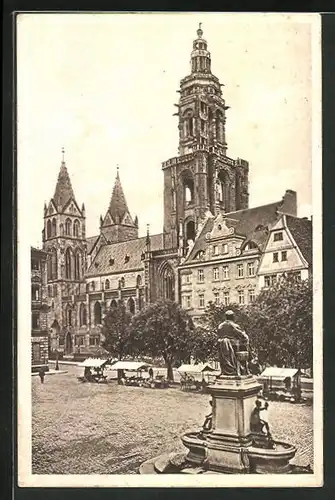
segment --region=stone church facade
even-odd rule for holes
[[[221,83],[211,70],[211,56],[202,32],[199,27],[191,55],[191,73],[180,81],[180,102],[176,103],[179,135],[179,155],[162,163],[164,186],[164,226],[161,234],[138,237],[138,218],[131,215],[118,172],[115,181],[109,205],[104,216],[100,218],[100,233],[94,237],[86,237],[85,218],[85,206],[77,203],[65,162],[63,157],[54,195],[44,210],[43,249],[48,252],[47,277],[51,347],[69,353],[93,350],[101,342],[103,316],[110,307],[116,307],[121,300],[125,303],[130,312],[135,313],[151,302],[165,298],[171,299],[184,304],[185,275],[189,272],[198,240],[204,238],[204,226],[213,218],[221,216],[225,218],[234,213],[233,220],[242,218],[235,214],[248,213],[248,179],[249,167],[248,162],[239,158],[235,159],[227,157],[226,126],[226,112],[228,108],[223,97]],[[237,237],[244,240],[255,228],[249,226],[247,231],[241,222]],[[256,227],[260,223],[253,217],[248,217]],[[296,205],[287,212],[296,216]]]

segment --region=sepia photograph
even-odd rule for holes
[[[321,24],[319,14],[81,12],[67,13],[26,12],[16,15],[17,218],[18,230],[18,368],[18,465],[19,487],[154,487],[323,486],[322,305]]]

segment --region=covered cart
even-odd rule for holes
[[[289,368],[267,367],[258,378],[263,387],[263,395],[269,399],[285,401],[301,401],[301,373],[299,369]]]
[[[106,366],[112,362],[110,359],[94,358],[88,358],[81,363],[77,365],[84,368],[84,377],[78,377],[78,380],[84,382],[107,383],[107,377],[104,373]]]
[[[218,376],[220,372],[206,363],[202,364],[183,364],[177,369],[181,376],[180,383],[182,390],[195,390],[205,392],[207,392],[207,388],[211,380],[214,382],[214,379]]]

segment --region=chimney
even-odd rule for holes
[[[288,215],[297,216],[297,195],[296,191],[290,190],[286,190],[285,194],[280,205],[279,210],[280,212]]]

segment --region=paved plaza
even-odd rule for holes
[[[181,442],[180,437],[184,432],[198,428],[202,425],[205,415],[210,412],[208,395],[180,391],[179,387],[167,389],[149,389],[136,387],[118,386],[115,380],[107,384],[78,383],[77,377],[83,374],[83,369],[75,366],[66,366],[67,373],[47,375],[44,384],[40,383],[39,377],[32,377],[33,431],[32,441],[33,447],[33,458],[32,473],[37,474],[136,474],[139,466],[143,461],[168,451],[186,451]],[[292,463],[302,465],[313,464],[312,405],[271,402],[269,412],[269,420],[274,439],[289,442],[299,448]]]

